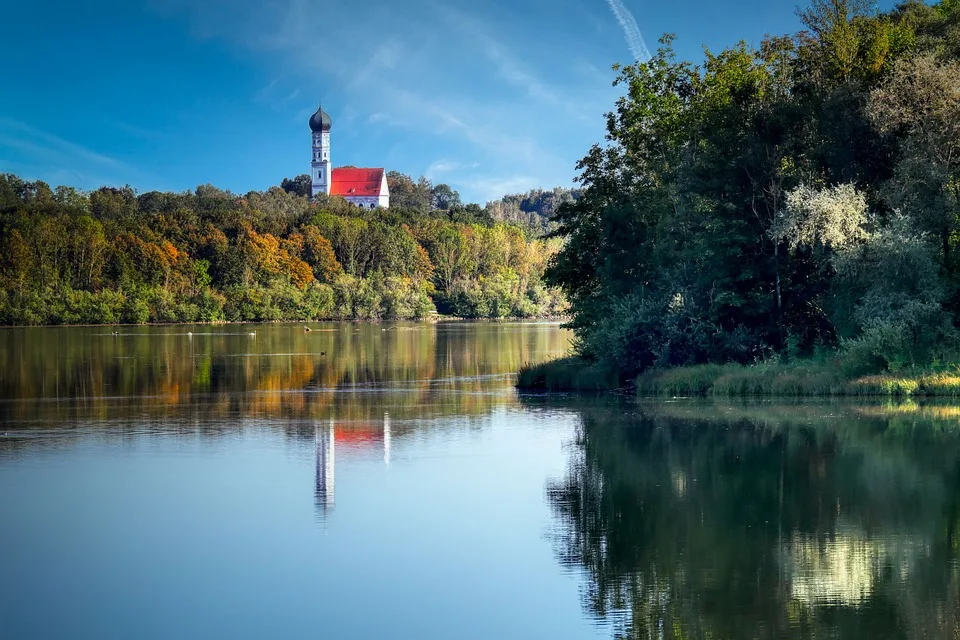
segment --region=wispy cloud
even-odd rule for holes
[[[8,167],[26,176],[31,176],[49,181],[55,185],[59,182],[72,184],[86,188],[93,188],[108,184],[121,184],[141,181],[144,175],[129,165],[117,159],[32,126],[16,119],[0,116],[0,148],[17,150],[18,164]]]
[[[558,73],[554,66],[544,66],[543,44],[533,46],[527,39],[515,40],[504,28],[503,17],[477,6],[456,8],[430,0],[408,4],[402,11],[384,10],[383,5],[362,3],[346,7],[333,4],[319,12],[315,0],[271,0],[266,5],[250,0],[192,3],[185,0],[153,0],[170,12],[187,14],[195,33],[232,42],[235,46],[257,52],[262,63],[286,80],[269,82],[257,95],[289,98],[294,81],[301,92],[284,103],[285,120],[305,121],[320,99],[339,125],[338,140],[381,140],[372,153],[364,152],[362,162],[393,162],[393,168],[415,175],[440,174],[468,198],[490,196],[490,185],[508,185],[521,190],[541,184],[568,184],[576,158],[602,133],[603,110],[611,104],[609,79],[582,73]],[[570,126],[574,123],[595,132],[595,138],[580,143],[574,156],[563,149],[571,143]],[[421,159],[425,157],[458,158],[459,166],[446,169]],[[486,176],[515,176],[510,178],[473,176],[481,164]],[[339,159],[346,161],[346,152],[337,150]],[[353,113],[354,128],[345,127]],[[567,64],[574,64],[580,57],[572,55]],[[570,83],[581,83],[574,91]]]
[[[15,119],[0,116],[0,133],[8,144],[18,144],[22,147],[30,148],[37,153],[59,154],[79,161],[86,165],[104,166],[116,169],[130,170],[131,168],[120,161],[64,139]]]
[[[279,83],[284,78],[281,76],[277,76],[272,79],[264,86],[255,93],[253,97],[255,101],[266,101],[274,92]]]
[[[259,103],[266,104],[274,109],[281,110],[286,108],[296,100],[301,94],[301,90],[299,87],[289,88],[289,80],[285,76],[281,75],[274,78],[268,83],[253,95],[253,100]]]
[[[433,162],[428,166],[424,174],[429,179],[434,180],[439,178],[452,172],[474,169],[480,166],[478,162],[465,163],[460,161],[447,159],[441,159]]]
[[[480,176],[467,178],[464,182],[464,186],[472,192],[479,194],[481,203],[489,202],[500,198],[505,195],[520,193],[525,193],[542,185],[535,176]]]
[[[642,62],[650,59],[650,54],[638,25],[631,12],[627,9],[622,0],[607,0],[608,5],[623,29],[628,46],[635,59]]]
[[[463,11],[447,6],[436,6],[437,10],[443,17],[448,28],[464,32],[470,41],[476,43],[479,51],[494,65],[498,78],[509,84],[525,91],[529,97],[555,105],[570,107],[569,102],[563,100],[561,92],[556,88],[550,86],[523,63],[518,55],[501,39],[494,35],[495,31],[481,20]]]

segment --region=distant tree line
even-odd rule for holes
[[[240,195],[205,185],[183,193],[136,193],[130,188],[103,187],[90,192],[23,179],[9,174],[0,176],[0,324],[46,324],[421,318],[436,311],[464,317],[490,318],[556,315],[564,311],[563,299],[541,279],[550,255],[558,249],[560,240],[538,239],[517,225],[495,221],[481,206],[461,204],[457,193],[445,185],[433,185],[391,173],[392,207],[388,210],[361,210],[338,198],[308,199],[309,178],[284,179],[281,186]]]
[[[387,175],[391,207],[426,214],[438,211],[446,212],[451,221],[491,223],[498,222],[521,226],[529,235],[542,236],[551,232],[556,226],[552,219],[559,205],[576,201],[580,190],[557,187],[551,190],[535,189],[523,194],[506,195],[498,200],[487,202],[484,207],[474,204],[464,204],[458,192],[445,183],[434,184],[424,176],[416,180],[397,171],[389,171]],[[309,196],[311,191],[311,179],[309,175],[303,174],[293,179],[283,179],[281,188],[296,195]]]
[[[551,233],[557,226],[553,219],[558,207],[563,204],[576,202],[580,195],[580,190],[558,187],[551,190],[536,189],[523,194],[507,195],[498,200],[487,203],[486,209],[493,220],[520,225],[535,235],[541,236]]]
[[[931,4],[910,0],[879,14],[867,0],[817,0],[798,13],[806,29],[788,36],[766,38],[757,49],[743,42],[718,52],[707,51],[699,64],[676,59],[669,35],[650,61],[616,68],[624,94],[608,117],[607,145],[595,145],[578,165],[582,189],[577,200],[559,205],[554,218],[565,244],[550,267],[549,276],[570,298],[581,356],[610,364],[627,378],[650,367],[802,356],[840,349],[842,365],[851,371],[888,370],[943,361],[956,355],[960,298],[960,0],[944,0]]]

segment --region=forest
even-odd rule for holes
[[[896,371],[918,366],[946,366],[957,361],[960,302],[960,0],[907,1],[884,13],[865,0],[815,0],[797,12],[804,28],[796,34],[766,37],[756,48],[742,41],[720,52],[706,50],[700,62],[680,61],[668,34],[651,60],[615,68],[615,83],[624,93],[607,116],[607,142],[595,145],[579,163],[580,198],[557,207],[553,236],[565,241],[546,273],[549,282],[561,287],[570,302],[578,354],[587,364],[615,372],[621,383],[643,372],[687,365],[767,362],[820,357],[851,374]]]
[[[459,195],[449,187],[391,172],[388,178],[393,196],[390,210],[361,210],[339,198],[309,198],[309,176],[284,179],[279,187],[237,195],[206,184],[184,193],[136,192],[129,187],[103,187],[90,192],[23,179],[11,174],[0,175],[0,323],[8,325],[88,324],[247,321],[370,320],[421,319],[437,313],[468,318],[536,317],[561,315],[565,310],[564,298],[544,283],[543,272],[562,241],[540,237],[533,226],[498,220],[484,207],[460,203]]]

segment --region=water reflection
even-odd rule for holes
[[[390,412],[384,412],[382,425],[354,424],[338,427],[334,419],[330,419],[329,423],[323,426],[318,424],[315,429],[315,456],[316,460],[315,487],[315,502],[319,516],[324,519],[335,504],[335,468],[337,443],[345,444],[349,447],[369,452],[378,449],[382,449],[384,464],[390,464],[391,434]]]
[[[427,325],[389,332],[376,325],[330,325],[308,333],[299,326],[256,326],[253,338],[240,327],[157,327],[123,329],[118,337],[100,328],[0,330],[0,421],[0,495],[0,549],[7,550],[0,573],[0,638],[180,638],[184,637],[505,638],[518,636],[579,638],[603,636],[580,612],[576,580],[557,572],[543,527],[553,517],[542,496],[543,479],[562,471],[566,454],[560,446],[573,424],[527,414],[518,405],[511,374],[524,362],[560,356],[568,349],[569,333],[554,324],[475,323]]]
[[[910,580],[916,569],[929,552],[927,541],[921,536],[912,534],[879,536],[875,533],[871,536],[855,523],[837,522],[836,530],[825,540],[802,532],[794,532],[789,542],[784,545],[781,559],[790,582],[791,598],[807,606],[822,605],[861,606],[870,599],[883,574],[889,570],[900,583]]]
[[[127,327],[117,335],[98,327],[0,329],[0,420],[14,437],[0,438],[0,452],[35,443],[27,429],[43,426],[46,445],[55,437],[70,438],[76,427],[101,428],[111,436],[137,428],[148,431],[178,429],[213,434],[226,417],[240,423],[264,418],[305,425],[312,437],[312,424],[332,416],[351,423],[380,422],[386,409],[398,420],[484,414],[513,398],[503,392],[522,363],[545,360],[566,353],[571,335],[550,323],[445,323],[410,325],[388,332],[378,325],[339,323],[318,324],[305,333],[301,325],[273,325],[217,327]]]
[[[745,406],[580,403],[568,407],[582,419],[567,475],[548,484],[547,494],[558,520],[554,536],[560,562],[585,573],[584,608],[597,619],[612,625],[617,638],[956,638],[960,632],[960,570],[958,564],[960,509],[960,430],[953,407],[839,405]],[[531,407],[547,401],[526,399]]]
[[[316,450],[316,467],[315,500],[318,511],[321,515],[326,515],[327,511],[333,507],[335,500],[335,437],[333,419],[326,428],[318,426],[316,430],[315,446]]]

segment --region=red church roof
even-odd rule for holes
[[[346,197],[351,196],[379,196],[384,175],[384,168],[336,168],[332,170],[330,195]]]

